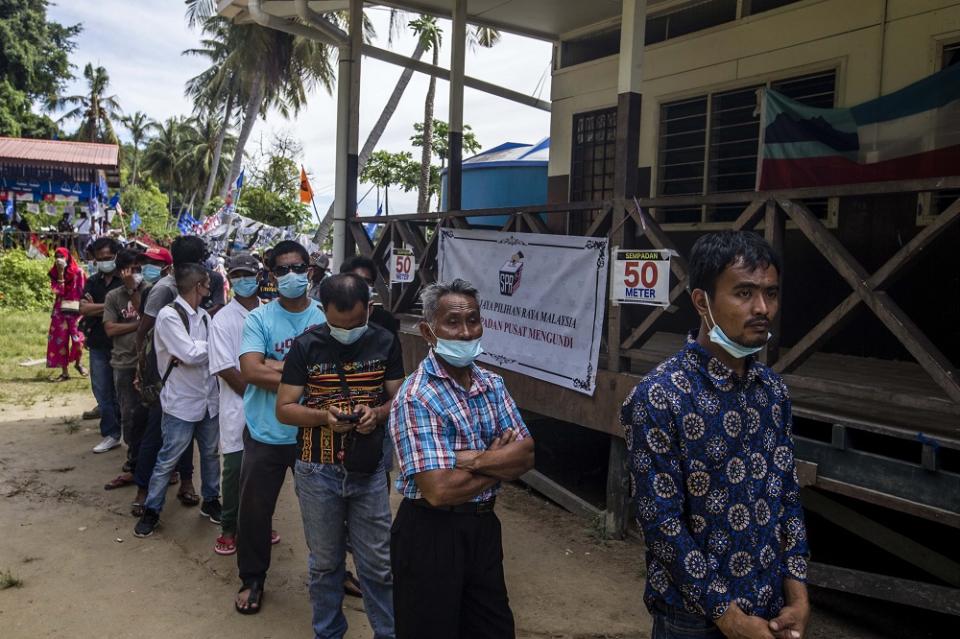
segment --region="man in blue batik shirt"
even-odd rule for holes
[[[791,403],[783,380],[754,357],[768,341],[771,322],[778,310],[780,261],[768,244],[755,233],[729,231],[700,237],[692,249],[689,266],[691,300],[702,321],[680,352],[663,362],[634,388],[620,411],[629,455],[637,515],[646,542],[647,582],[644,599],[654,618],[652,639],[699,638],[801,639],[809,616],[809,603],[805,584],[808,550],[793,453]]]

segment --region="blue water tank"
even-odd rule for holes
[[[549,137],[533,145],[513,142],[507,142],[464,160],[462,164],[462,209],[467,210],[545,204],[547,200],[547,173],[549,154]],[[502,227],[508,221],[508,216],[466,218],[473,225]],[[441,172],[442,210],[448,210],[447,169]]]

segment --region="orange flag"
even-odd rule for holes
[[[300,201],[303,205],[311,202],[313,198],[313,192],[304,168],[301,165],[300,188]]]

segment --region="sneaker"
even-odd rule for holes
[[[90,410],[86,411],[82,414],[82,419],[85,420],[99,419],[101,416],[99,405]]]
[[[159,512],[145,507],[143,514],[134,528],[134,535],[139,538],[144,538],[152,535],[159,523]]]
[[[93,449],[93,453],[103,453],[113,449],[120,445],[120,440],[111,436],[107,436],[97,445]]]
[[[200,515],[209,518],[212,524],[221,524],[221,516],[222,508],[219,499],[215,498],[215,499],[210,500],[203,503],[200,509]]]

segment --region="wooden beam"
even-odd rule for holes
[[[395,223],[400,235],[405,243],[411,246],[416,256],[419,263],[423,263],[423,254],[427,244],[421,231],[410,223],[399,221]]]
[[[596,216],[587,231],[584,235],[588,237],[595,237],[602,226],[609,220],[612,213],[612,207],[604,207],[600,214]]]
[[[667,312],[667,307],[657,307],[649,312],[641,323],[634,329],[620,347],[625,350],[632,348],[635,343],[648,332],[659,318]],[[671,290],[669,294],[669,299],[671,303],[679,297],[686,291],[687,285],[687,281],[685,277],[679,281]]]
[[[902,270],[938,237],[960,218],[960,197],[954,203],[941,213],[933,223],[924,227],[918,234],[902,247],[879,269],[867,281],[867,286],[874,289],[882,288],[893,282]],[[833,335],[852,317],[851,313],[861,302],[860,296],[854,291],[828,314],[783,356],[774,365],[774,370],[782,374],[796,369],[828,339]]]
[[[812,562],[808,566],[808,582],[814,585],[834,590],[862,595],[871,598],[953,615],[960,615],[960,590],[921,582]]]
[[[939,523],[953,528],[960,529],[960,513],[953,511],[928,505],[855,484],[817,475],[812,485],[822,490],[843,495],[886,508]],[[809,463],[797,460],[798,476],[802,463]],[[801,480],[801,488],[805,484]]]
[[[625,537],[627,528],[629,524],[630,498],[630,481],[626,447],[624,439],[617,437],[610,437],[610,444],[606,494],[606,505],[604,523],[604,531],[606,536],[621,539]]]
[[[891,529],[840,503],[816,491],[806,488],[802,492],[802,499],[804,507],[824,517],[831,522],[930,574],[954,586],[960,586],[960,564],[953,560],[915,541],[911,538]]]
[[[875,291],[868,285],[869,275],[838,239],[827,230],[807,208],[800,204],[787,200],[777,200],[781,207],[787,212],[807,238],[813,243],[874,313],[898,339],[941,388],[956,402],[960,403],[960,384],[951,363],[919,328],[885,292]]]
[[[524,212],[520,215],[532,232],[543,234],[549,234],[551,233],[549,229],[538,214],[533,214]]]
[[[776,255],[780,257],[781,265],[785,263],[784,248],[785,222],[783,214],[779,212],[775,201],[767,200],[764,213],[765,225],[764,236]],[[766,345],[762,355],[764,363],[769,366],[775,363],[779,357],[781,334],[781,321],[784,311],[782,292],[785,288],[784,282],[787,273],[779,272],[780,282],[779,311],[771,320],[770,330],[772,336]]]
[[[521,481],[534,490],[542,494],[573,514],[590,519],[600,516],[601,510],[536,470],[532,470],[519,477]]]
[[[733,230],[749,230],[753,228],[761,218],[765,216],[769,210],[771,201],[759,198],[752,201],[748,206],[738,217],[734,222],[732,226]],[[765,210],[764,207],[765,202],[767,206]]]

